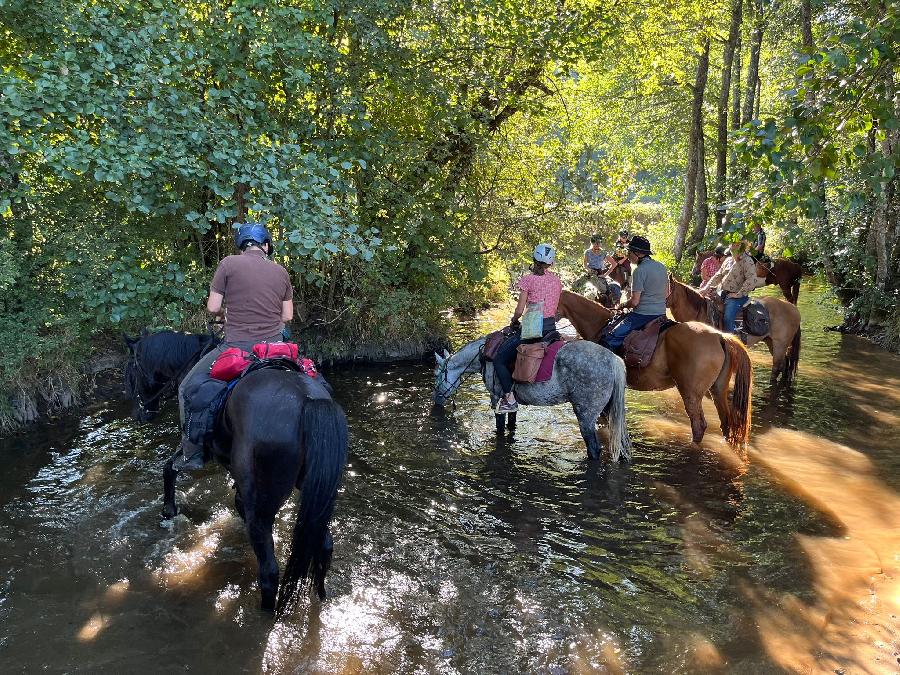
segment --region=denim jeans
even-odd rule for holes
[[[632,312],[625,315],[623,319],[608,333],[601,339],[601,344],[611,350],[616,350],[620,348],[624,342],[625,338],[630,332],[642,328],[653,320],[663,315],[652,315],[638,314]]]
[[[724,318],[723,320],[725,332],[735,333],[735,321],[742,307],[748,300],[748,296],[743,296],[738,298],[726,298],[724,302]]]

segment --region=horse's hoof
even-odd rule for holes
[[[169,507],[164,507],[161,513],[161,518],[164,520],[170,520],[177,516],[180,510],[176,507],[170,509]]]

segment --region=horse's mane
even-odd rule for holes
[[[672,277],[672,281],[673,285],[682,289],[685,301],[693,311],[705,316],[707,309],[707,304],[705,298],[694,288]]]
[[[140,340],[139,351],[136,355],[141,361],[144,368],[151,368],[163,372],[177,372],[190,360],[196,357],[201,350],[208,345],[218,341],[214,336],[203,334],[190,334],[166,330],[145,336]]]
[[[561,297],[565,296],[567,302],[571,300],[581,305],[580,309],[584,309],[595,312],[600,311],[608,315],[613,314],[610,310],[598,302],[574,292],[566,290],[562,290]]]

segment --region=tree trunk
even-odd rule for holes
[[[807,51],[812,51],[814,46],[812,28],[812,13],[811,0],[802,0],[801,5],[801,31],[802,47]]]
[[[673,244],[673,252],[676,262],[680,262],[684,252],[684,248],[688,227],[694,214],[694,209],[700,160],[700,151],[702,142],[703,124],[703,104],[709,64],[709,39],[704,42],[703,51],[698,60],[695,82],[693,86],[693,97],[691,123],[691,129],[689,139],[687,165],[685,184],[685,198],[681,215]]]
[[[694,253],[705,236],[709,220],[709,210],[705,158],[705,139],[701,129],[699,136],[698,147],[697,187],[695,223],[689,242],[689,249]]]
[[[728,38],[725,43],[723,53],[722,80],[717,113],[716,171],[714,187],[714,195],[716,202],[716,209],[715,214],[717,228],[723,228],[725,216],[727,166],[728,106],[730,95],[732,73],[736,47],[739,39],[743,0],[733,0],[731,20]]]
[[[741,120],[741,124],[746,124],[753,118],[756,102],[756,94],[759,82],[759,66],[764,27],[764,19],[762,7],[762,0],[753,0],[752,6],[754,7],[753,13],[754,19],[750,47],[750,59],[747,76],[746,93]]]
[[[742,41],[739,33],[737,40],[735,51],[735,58],[732,77],[733,88],[731,129],[735,130],[739,128],[741,124],[741,118],[740,114],[741,108],[741,87],[742,65]]]
[[[891,270],[890,259],[889,231],[890,225],[888,218],[888,213],[892,197],[891,192],[893,181],[888,181],[883,186],[881,192],[877,196],[876,206],[872,224],[872,229],[875,246],[876,260],[876,288],[883,292],[887,290]],[[880,145],[880,151],[886,158],[891,159],[897,137],[897,131],[885,129],[885,133]],[[895,102],[893,70],[889,68],[885,75],[884,88],[885,103],[893,109]]]

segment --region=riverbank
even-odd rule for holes
[[[33,356],[19,369],[23,376],[5,382],[2,391],[5,403],[0,409],[0,435],[14,434],[30,425],[76,409],[89,403],[120,396],[120,385],[127,354],[121,335],[106,331],[79,349],[74,349],[64,354],[54,351]],[[304,331],[294,338],[303,347],[303,351],[321,365],[331,367],[352,364],[373,364],[414,362],[429,358],[434,351],[440,351],[449,346],[448,332],[434,327],[425,334],[379,343],[373,342],[349,343],[337,336],[312,330]]]

